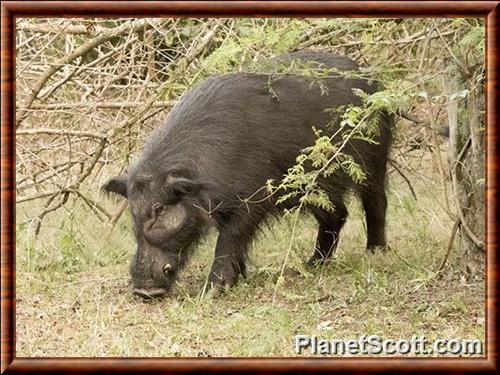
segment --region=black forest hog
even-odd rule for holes
[[[196,243],[208,226],[215,226],[219,233],[208,285],[228,287],[235,284],[240,274],[245,275],[245,263],[249,243],[265,218],[287,206],[276,206],[274,196],[265,200],[266,193],[262,188],[269,179],[280,181],[302,149],[314,144],[316,138],[312,126],[322,130],[323,134],[332,135],[339,125],[330,109],[349,104],[360,105],[362,100],[352,92],[354,87],[369,93],[377,92],[377,85],[364,79],[352,79],[333,74],[322,80],[327,92],[309,78],[292,74],[284,74],[274,78],[269,89],[269,76],[264,74],[234,73],[208,79],[189,90],[172,109],[166,121],[148,140],[138,161],[123,175],[113,178],[105,184],[104,189],[127,197],[132,214],[137,250],[130,267],[134,293],[144,297],[153,297],[166,294]],[[307,207],[319,223],[316,245],[309,263],[316,264],[328,259],[334,251],[340,230],[348,214],[343,200],[349,191],[355,191],[360,197],[367,217],[367,249],[385,245],[385,217],[387,201],[384,189],[386,166],[391,140],[391,116],[382,113],[379,122],[379,133],[375,144],[353,139],[345,149],[363,169],[367,176],[365,183],[357,184],[342,171],[318,181],[319,185],[328,195],[335,208],[333,213],[314,207]],[[277,59],[284,61],[312,61],[342,70],[357,70],[358,65],[347,57],[303,50]],[[252,196],[257,203],[245,203],[244,199]]]

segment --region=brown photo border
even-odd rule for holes
[[[355,1],[164,1],[131,2],[93,1],[82,2],[72,1],[37,2],[31,1],[6,1],[1,3],[1,361],[1,373],[41,373],[64,372],[68,373],[147,372],[267,372],[306,372],[317,371],[368,372],[377,371],[415,372],[430,371],[495,373],[499,370],[497,336],[499,262],[498,258],[497,219],[498,195],[497,182],[499,166],[498,151],[498,113],[500,106],[498,99],[498,61],[500,57],[498,27],[500,23],[499,1]],[[32,358],[15,356],[15,146],[15,17],[52,17],[233,17],[371,17],[375,18],[448,17],[482,17],[486,19],[487,50],[486,126],[486,223],[487,227],[486,288],[486,358],[357,358],[290,357],[280,358],[190,358]]]

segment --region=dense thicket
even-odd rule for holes
[[[441,202],[460,229],[464,249],[470,251],[484,248],[484,81],[485,30],[482,19],[262,19],[112,19],[18,19],[16,43],[17,125],[17,202],[43,200],[38,210],[28,218],[39,229],[44,217],[75,200],[82,200],[103,220],[115,221],[121,212],[107,212],[96,192],[103,179],[124,168],[139,149],[152,128],[156,127],[182,93],[206,76],[248,69],[269,57],[295,50],[315,49],[348,55],[360,63],[364,74],[382,82],[385,89],[376,99],[376,104],[406,115],[397,124],[397,137],[390,165],[404,176],[418,174],[418,170],[409,170],[406,160],[414,149],[425,149],[433,155],[444,185],[448,179],[452,181],[453,191],[446,190]],[[442,139],[439,134],[443,134],[449,125],[449,160],[441,157]]]

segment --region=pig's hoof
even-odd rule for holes
[[[229,283],[228,281],[220,282],[214,282],[209,280],[209,281],[206,285],[203,294],[203,298],[210,300],[215,298],[219,296],[226,290],[230,289],[233,284]]]
[[[211,300],[216,298],[216,297],[220,295],[221,291],[220,288],[210,288],[207,284],[207,289],[206,287],[203,294],[203,298],[207,300]]]
[[[238,280],[239,274],[233,267],[229,266],[224,266],[217,269],[213,269],[210,274],[208,281],[208,288],[215,288],[228,289],[232,287],[236,284]]]
[[[311,267],[315,267],[320,266],[326,263],[330,258],[318,257],[313,255],[307,262],[307,266]]]
[[[383,251],[381,252],[389,251],[391,250],[389,246],[390,245],[368,245],[366,249],[368,253],[374,253],[378,251]]]

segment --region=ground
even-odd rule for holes
[[[435,273],[445,257],[453,223],[443,208],[442,186],[437,168],[424,160],[424,165],[408,175],[417,195],[417,202],[412,198],[407,184],[396,171],[391,171],[388,185],[389,201],[387,237],[391,249],[370,254],[365,252],[365,227],[363,213],[356,199],[350,199],[349,218],[343,231],[335,259],[323,267],[308,270],[303,263],[312,254],[317,226],[313,218],[305,216],[300,220],[291,256],[286,262],[283,278],[279,277],[290,238],[292,220],[285,218],[274,221],[256,240],[252,249],[248,277],[231,290],[212,300],[200,297],[211,264],[216,233],[211,233],[200,245],[168,298],[147,303],[131,294],[128,265],[135,248],[128,213],[122,217],[114,228],[99,219],[78,203],[47,217],[37,238],[33,239],[33,225],[23,223],[34,211],[34,203],[17,206],[16,291],[16,356],[130,356],[153,357],[176,356],[293,356],[295,334],[315,335],[322,338],[352,339],[364,335],[378,335],[383,338],[411,338],[415,335],[444,338],[485,339],[485,288],[483,275],[466,275],[457,247],[452,250],[441,273]],[[102,204],[111,209],[118,202],[101,195]]]

